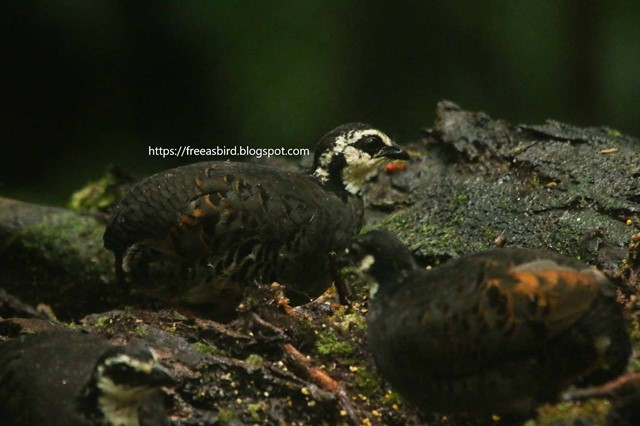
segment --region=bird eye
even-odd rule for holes
[[[131,372],[131,367],[125,364],[116,364],[109,367],[108,374],[111,375],[122,375],[127,374]]]
[[[373,156],[381,149],[386,145],[380,136],[376,134],[365,134],[360,137],[354,144],[353,146],[358,149],[367,153]]]
[[[370,136],[366,137],[364,142],[364,146],[369,149],[374,149],[378,147],[382,144],[382,142],[379,136]]]

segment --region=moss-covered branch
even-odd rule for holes
[[[269,288],[248,296],[234,321],[225,325],[183,316],[170,310],[110,309],[123,304],[113,273],[113,256],[101,246],[106,217],[101,213],[83,213],[0,198],[0,286],[7,291],[0,296],[0,316],[38,316],[28,305],[46,304],[61,318],[116,341],[141,339],[156,347],[182,383],[168,396],[175,425],[256,423],[263,424],[343,424],[359,418],[362,424],[394,425],[424,423],[432,425],[496,425],[495,419],[476,419],[419,413],[401,400],[377,374],[366,341],[367,290],[351,279],[355,303],[348,311],[341,307],[332,293],[290,312],[279,307]],[[541,247],[576,257],[607,270],[616,280],[631,323],[631,335],[636,355],[640,350],[640,304],[636,295],[640,281],[640,142],[608,128],[579,128],[554,122],[538,126],[512,125],[480,113],[466,112],[448,101],[438,105],[436,125],[410,146],[414,157],[404,170],[381,171],[366,187],[368,227],[385,227],[397,233],[424,263],[434,264],[459,255],[495,245]],[[543,425],[602,424],[609,406],[607,402],[591,400],[585,404],[567,403],[540,409],[540,418],[529,425]],[[74,205],[104,209],[123,191],[111,178],[78,193]],[[0,333],[7,336],[19,329],[41,329],[22,320],[12,320]],[[633,358],[629,370],[640,371],[640,360]],[[310,357],[303,364],[292,350]],[[633,404],[614,404],[619,411]],[[103,186],[109,191],[106,197],[101,196]]]

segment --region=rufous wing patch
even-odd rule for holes
[[[548,269],[541,268],[528,270],[514,270],[510,271],[514,283],[508,295],[515,316],[526,313],[530,320],[538,321],[544,324],[548,333],[548,337],[552,337],[564,331],[579,319],[590,307],[599,294],[600,283],[592,273],[557,267]]]

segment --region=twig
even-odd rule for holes
[[[251,315],[252,320],[261,326],[271,331],[279,337],[288,340],[288,337],[283,329],[272,324],[264,319],[254,312],[252,312]]]
[[[614,396],[629,386],[640,385],[640,373],[631,373],[619,377],[601,386],[584,389],[579,389],[566,392],[563,396],[563,400],[568,401],[580,401],[592,398],[608,399]]]
[[[282,349],[287,359],[310,380],[321,388],[334,394],[339,401],[341,406],[346,412],[353,424],[357,425],[361,424],[361,420],[350,400],[344,387],[341,383],[330,377],[325,371],[318,367],[313,366],[311,360],[299,351],[290,343],[286,343],[282,345]]]
[[[202,362],[206,365],[215,365],[244,370],[243,371],[248,374],[254,374],[261,371],[263,379],[269,381],[274,384],[282,386],[292,390],[298,390],[303,387],[316,387],[316,391],[312,391],[312,394],[320,400],[334,400],[335,394],[325,389],[321,389],[315,384],[302,379],[293,373],[280,366],[278,363],[264,360],[262,364],[255,364],[236,358],[214,354],[209,354],[204,357]]]
[[[229,338],[234,339],[248,341],[255,341],[255,339],[248,335],[239,333],[221,323],[212,320],[197,318],[196,317],[195,322],[199,330],[204,331],[212,330],[218,334],[222,335]]]

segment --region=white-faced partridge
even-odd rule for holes
[[[501,414],[515,419],[530,416],[539,404],[557,401],[561,391],[572,384],[602,383],[622,373],[627,365],[631,349],[620,306],[616,303],[615,288],[602,273],[576,260],[545,251],[510,248],[488,250],[449,261],[431,270],[422,269],[417,265],[408,249],[392,234],[385,231],[372,231],[357,238],[348,250],[350,257],[370,281],[370,304],[367,316],[369,345],[381,375],[403,396],[424,411],[452,414],[466,412],[478,415]]]
[[[170,425],[157,389],[174,384],[168,371],[159,364],[152,351],[136,344],[114,347],[100,337],[68,332],[48,332],[31,335],[25,335],[0,343],[0,425],[5,426],[166,426]]]
[[[280,282],[293,305],[305,303],[321,295],[335,278],[329,253],[342,251],[359,231],[363,222],[363,205],[361,189],[366,176],[387,159],[409,159],[407,153],[382,132],[362,123],[342,125],[322,137],[316,146],[313,166],[307,174],[287,171],[268,166],[236,162],[204,162],[177,168],[154,175],[134,186],[117,206],[104,235],[105,247],[115,253],[117,274],[122,282],[127,275],[137,290],[202,314],[216,316],[216,311],[235,306],[248,284]]]

